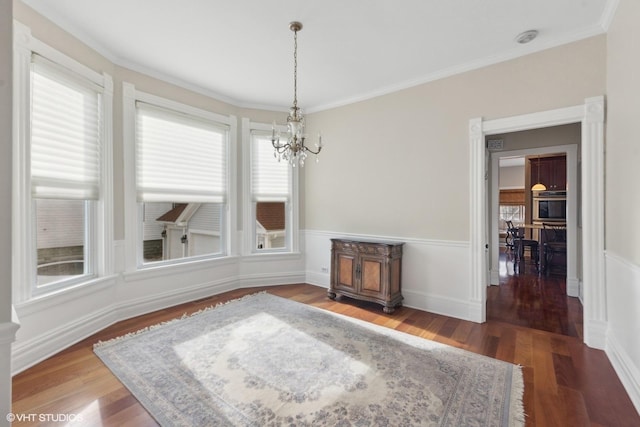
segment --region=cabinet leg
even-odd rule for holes
[[[391,314],[395,311],[395,307],[391,307],[385,306],[383,308],[383,312],[387,314]]]
[[[335,300],[336,298],[336,293],[329,291],[328,291],[327,295],[329,299]]]

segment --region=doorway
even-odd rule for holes
[[[487,177],[488,165],[484,141],[487,135],[573,123],[581,123],[581,172],[582,190],[581,211],[582,233],[582,280],[580,284],[580,294],[584,309],[584,342],[592,347],[601,349],[605,348],[606,326],[606,310],[604,261],[604,96],[586,98],[584,104],[552,110],[499,119],[487,120],[480,118],[471,119],[469,123],[470,157],[470,305],[470,317],[481,322],[486,321],[487,287],[490,281],[489,274],[488,228],[489,218],[487,204],[488,181]]]
[[[538,147],[524,148],[515,150],[492,152],[490,156],[489,175],[489,190],[487,194],[488,201],[489,229],[488,243],[490,248],[489,259],[489,284],[497,286],[499,278],[498,258],[499,252],[499,242],[496,237],[499,233],[500,227],[498,218],[499,206],[499,166],[500,158],[509,157],[539,157],[552,153],[566,155],[566,174],[567,178],[566,201],[567,220],[566,225],[567,255],[567,295],[581,298],[580,285],[582,273],[579,269],[579,260],[582,249],[579,245],[579,232],[578,221],[579,213],[578,204],[581,187],[578,176],[578,149],[577,144],[567,144]],[[545,134],[539,134],[540,137],[549,137],[554,134],[553,129],[558,129],[558,138],[582,139],[580,128],[576,125],[562,127],[563,132],[557,127],[545,127]],[[531,206],[531,192],[525,191],[525,199],[527,207]],[[537,139],[535,134],[532,139]],[[530,218],[528,222],[534,222]]]
[[[499,141],[502,149],[490,151],[488,205],[490,214],[490,275],[491,285],[487,290],[487,319],[579,338],[583,336],[583,310],[579,298],[579,278],[581,274],[579,263],[575,261],[580,252],[580,234],[575,207],[580,198],[577,171],[577,155],[581,138],[581,125],[571,124],[489,136],[488,140],[494,142]],[[568,247],[567,257],[547,257],[541,224],[553,223],[568,239],[564,240]],[[541,200],[545,200],[559,201],[563,208],[556,218],[541,221],[541,213],[535,213],[535,204]],[[511,221],[510,225],[523,231],[529,243],[521,255],[505,236],[507,226],[506,221]],[[542,161],[550,165],[541,177],[536,167]],[[535,183],[545,184],[542,193],[531,190]]]

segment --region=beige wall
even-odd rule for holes
[[[640,192],[637,187],[640,180],[640,135],[638,131],[638,114],[640,110],[640,31],[638,25],[640,18],[640,3],[636,0],[621,0],[607,35],[607,112],[605,177],[606,199],[605,209],[606,231],[606,288],[608,340],[607,353],[636,407],[640,412],[640,309],[640,200]]]
[[[525,170],[524,166],[512,166],[508,167],[500,167],[499,172],[499,189],[524,189],[525,179]]]
[[[606,197],[606,248],[640,266],[640,192],[637,187],[640,182],[640,135],[638,124],[640,109],[640,30],[637,23],[640,18],[640,3],[636,1],[621,0],[613,23],[608,34],[607,83]]]
[[[587,97],[605,94],[605,80],[606,36],[596,36],[588,39],[347,106],[313,114],[309,119],[309,134],[314,135],[318,129],[322,130],[326,147],[319,165],[312,164],[305,170],[305,225],[307,229],[349,233],[459,241],[469,241],[469,163],[468,120],[475,117],[498,118],[582,104]]]

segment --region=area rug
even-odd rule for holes
[[[265,293],[257,293],[189,316],[95,345],[95,353],[162,426],[524,426],[522,372],[518,366],[340,315]]]

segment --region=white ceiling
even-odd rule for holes
[[[94,48],[115,63],[245,107],[284,108],[291,105],[293,96],[293,34],[288,27],[289,21],[300,20],[305,27],[298,33],[298,104],[307,111],[315,111],[364,99],[591,36],[605,32],[617,0],[248,0],[22,0],[27,4]],[[530,29],[539,30],[539,37],[525,46],[513,41],[518,33]]]

